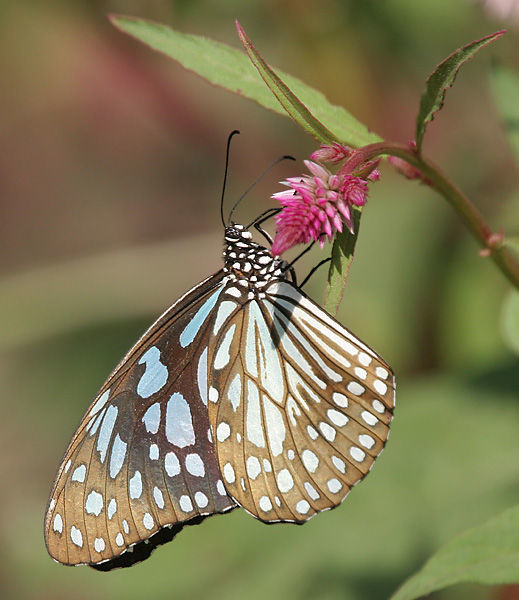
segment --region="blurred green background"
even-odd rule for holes
[[[218,213],[226,136],[235,127],[243,133],[233,144],[228,197],[229,205],[273,159],[288,152],[302,161],[316,145],[289,121],[214,87],[113,29],[105,17],[111,11],[145,17],[238,46],[233,21],[238,18],[267,60],[323,91],[332,102],[341,104],[380,135],[403,143],[412,137],[419,96],[429,71],[456,47],[506,26],[511,32],[465,67],[447,98],[446,107],[429,128],[425,149],[487,215],[494,228],[519,233],[518,172],[492,98],[488,75],[492,56],[513,68],[519,68],[518,23],[494,7],[467,0],[309,1],[94,0],[81,2],[4,0],[0,5],[0,237],[2,264],[0,285],[2,417],[0,421],[0,543],[0,595],[1,599],[122,598],[385,599],[445,541],[519,501],[519,363],[503,340],[501,310],[508,287],[442,199],[426,187],[406,181],[385,165],[381,182],[373,186],[339,319],[386,358],[398,375],[397,412],[388,446],[368,478],[338,509],[318,516],[303,527],[263,525],[240,510],[187,529],[139,566],[104,574],[85,567],[64,568],[47,557],[41,528],[47,498],[60,458],[80,418],[111,368],[157,314],[193,284],[219,267],[222,232]],[[281,189],[277,181],[302,169],[286,163],[278,166],[248,196],[237,216],[244,221],[271,206],[270,194]],[[436,599],[518,599],[519,587],[461,586],[432,595]],[[317,300],[323,299],[324,271],[313,279],[307,290]],[[323,256],[317,249],[299,269],[302,275]]]

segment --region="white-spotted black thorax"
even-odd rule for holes
[[[231,224],[225,228],[225,246],[223,254],[225,263],[224,271],[237,280],[247,282],[250,288],[260,288],[277,279],[284,279],[288,264],[283,260],[273,256],[271,250],[252,241],[252,234],[241,224]]]

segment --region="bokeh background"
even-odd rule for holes
[[[354,264],[339,318],[387,359],[398,375],[397,412],[388,446],[370,475],[337,510],[320,515],[303,527],[263,525],[239,510],[187,529],[139,566],[104,574],[85,567],[65,568],[50,561],[43,544],[42,521],[48,494],[60,458],[80,418],[108,372],[149,323],[187,288],[219,267],[222,232],[218,213],[226,136],[235,127],[243,133],[233,144],[227,200],[229,205],[273,159],[288,152],[301,161],[315,148],[314,142],[290,121],[214,87],[115,30],[105,18],[109,11],[137,15],[238,46],[233,21],[237,17],[268,61],[315,86],[382,136],[405,143],[412,135],[419,97],[430,70],[456,47],[506,26],[511,32],[465,67],[428,133],[425,149],[485,213],[493,227],[519,233],[518,173],[488,84],[491,58],[519,69],[518,19],[503,6],[466,0],[308,1],[93,0],[80,2],[4,0],[0,5],[0,371],[2,399],[0,426],[0,597],[5,599],[126,598],[384,599],[447,540],[519,501],[519,364],[502,333],[502,304],[509,287],[441,198],[426,187],[406,181],[386,165],[365,211]],[[271,206],[270,194],[281,189],[277,181],[295,173],[293,164],[278,165],[249,195],[237,215],[244,221]],[[515,586],[488,588],[470,585],[436,593],[434,599],[519,599]],[[325,272],[312,279],[307,292],[322,300]],[[317,249],[298,267],[303,274],[323,256]]]

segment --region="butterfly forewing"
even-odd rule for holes
[[[85,415],[66,453],[52,492],[45,525],[46,540],[50,555],[64,564],[98,563],[111,560],[139,542],[152,538],[162,528],[231,509],[236,505],[227,494],[220,477],[208,416],[207,342],[214,319],[213,308],[222,290],[222,275],[218,274],[198,286],[173,306],[154,324],[114,371]],[[136,551],[134,561],[140,559]]]
[[[305,521],[317,512],[340,504],[351,488],[366,475],[387,440],[394,402],[394,381],[390,368],[381,358],[291,284],[285,281],[271,284],[266,290],[264,300],[247,299],[247,308],[228,320],[223,330],[239,332],[240,343],[227,363],[213,370],[212,376],[220,392],[218,404],[210,408],[211,421],[215,429],[219,465],[229,494],[250,513],[264,521]],[[215,353],[226,344],[224,332],[214,346]]]

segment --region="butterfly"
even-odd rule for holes
[[[55,479],[45,517],[45,541],[52,559],[67,565],[87,564],[100,570],[129,566],[148,557],[157,546],[171,540],[184,526],[201,522],[204,518],[240,507],[265,523],[288,522],[300,524],[322,511],[336,507],[368,472],[387,441],[394,406],[395,384],[392,370],[382,358],[315,303],[296,285],[290,265],[253,240],[248,228],[232,222],[225,227],[224,267],[180,297],[145,333],[115,368],[86,412],[67,449]]]

